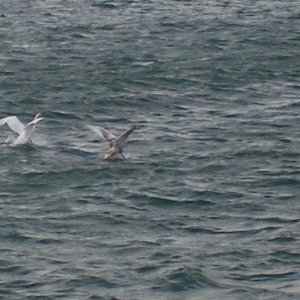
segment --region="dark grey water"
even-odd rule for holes
[[[0,147],[1,162],[0,173],[0,299],[300,299],[300,206],[300,136],[299,132],[300,98],[300,1],[129,1],[73,0],[23,1],[9,0],[0,2],[0,118],[16,114],[25,124],[39,111],[45,118],[38,126],[34,138],[35,146],[12,148],[2,143]],[[105,126],[118,135],[133,120],[139,127],[130,137],[126,150],[131,159],[107,162],[102,159],[107,147],[85,128],[87,124]],[[9,133],[7,127],[0,127],[0,138],[3,142]]]

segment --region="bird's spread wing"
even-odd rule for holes
[[[107,130],[101,127],[95,126],[87,125],[87,128],[93,132],[98,136],[109,143],[110,143],[115,140],[116,137]]]
[[[113,139],[114,141],[116,137],[107,130],[104,128],[100,128],[100,131],[103,136],[108,143],[109,141],[109,143],[113,141]]]
[[[19,134],[21,134],[25,126],[22,124],[16,116],[11,116],[7,117],[0,119],[0,126],[7,124],[10,128],[10,129]]]
[[[130,133],[136,129],[136,124],[133,124],[124,132],[116,139],[116,143],[118,146],[118,147],[122,148],[124,145]]]

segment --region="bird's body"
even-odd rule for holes
[[[118,137],[117,137],[112,134],[106,129],[101,127],[91,126],[89,124],[88,128],[94,132],[109,144],[110,149],[105,153],[104,158],[105,160],[109,160],[115,156],[115,155],[120,154],[124,159],[125,157],[123,154],[123,149],[126,143],[128,137],[131,132],[136,129],[136,124],[132,124],[129,128]]]
[[[35,131],[36,125],[37,123],[43,119],[39,113],[38,113],[32,121],[25,125],[21,123],[17,117],[15,116],[10,116],[0,119],[0,126],[5,125],[6,123],[11,130],[15,132],[18,136],[15,140],[10,143],[10,146],[14,147],[25,144],[29,141],[30,141],[34,131]],[[10,141],[10,139],[7,140]]]

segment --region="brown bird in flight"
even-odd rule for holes
[[[96,134],[108,143],[110,148],[105,154],[104,157],[105,160],[109,160],[115,156],[115,155],[120,154],[125,160],[126,158],[123,153],[123,149],[130,134],[130,133],[136,129],[136,124],[134,123],[129,126],[129,128],[125,131],[118,137],[115,136],[106,129],[102,127],[87,125],[87,128],[94,132]]]

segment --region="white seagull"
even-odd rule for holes
[[[88,130],[89,129],[95,133],[109,144],[110,149],[105,153],[104,158],[105,160],[109,160],[114,156],[118,154],[120,154],[124,159],[126,158],[123,154],[123,149],[126,143],[128,137],[131,132],[136,129],[136,124],[134,123],[129,126],[129,128],[118,137],[115,136],[107,130],[105,128],[96,126],[87,125]]]
[[[17,117],[15,116],[10,116],[0,119],[0,126],[7,124],[10,128],[13,131],[18,134],[18,137],[9,145],[13,147],[14,147],[25,144],[30,140],[36,127],[36,125],[39,121],[43,120],[43,118],[39,112],[32,121],[25,125],[21,123]],[[8,138],[7,143],[9,140]]]

